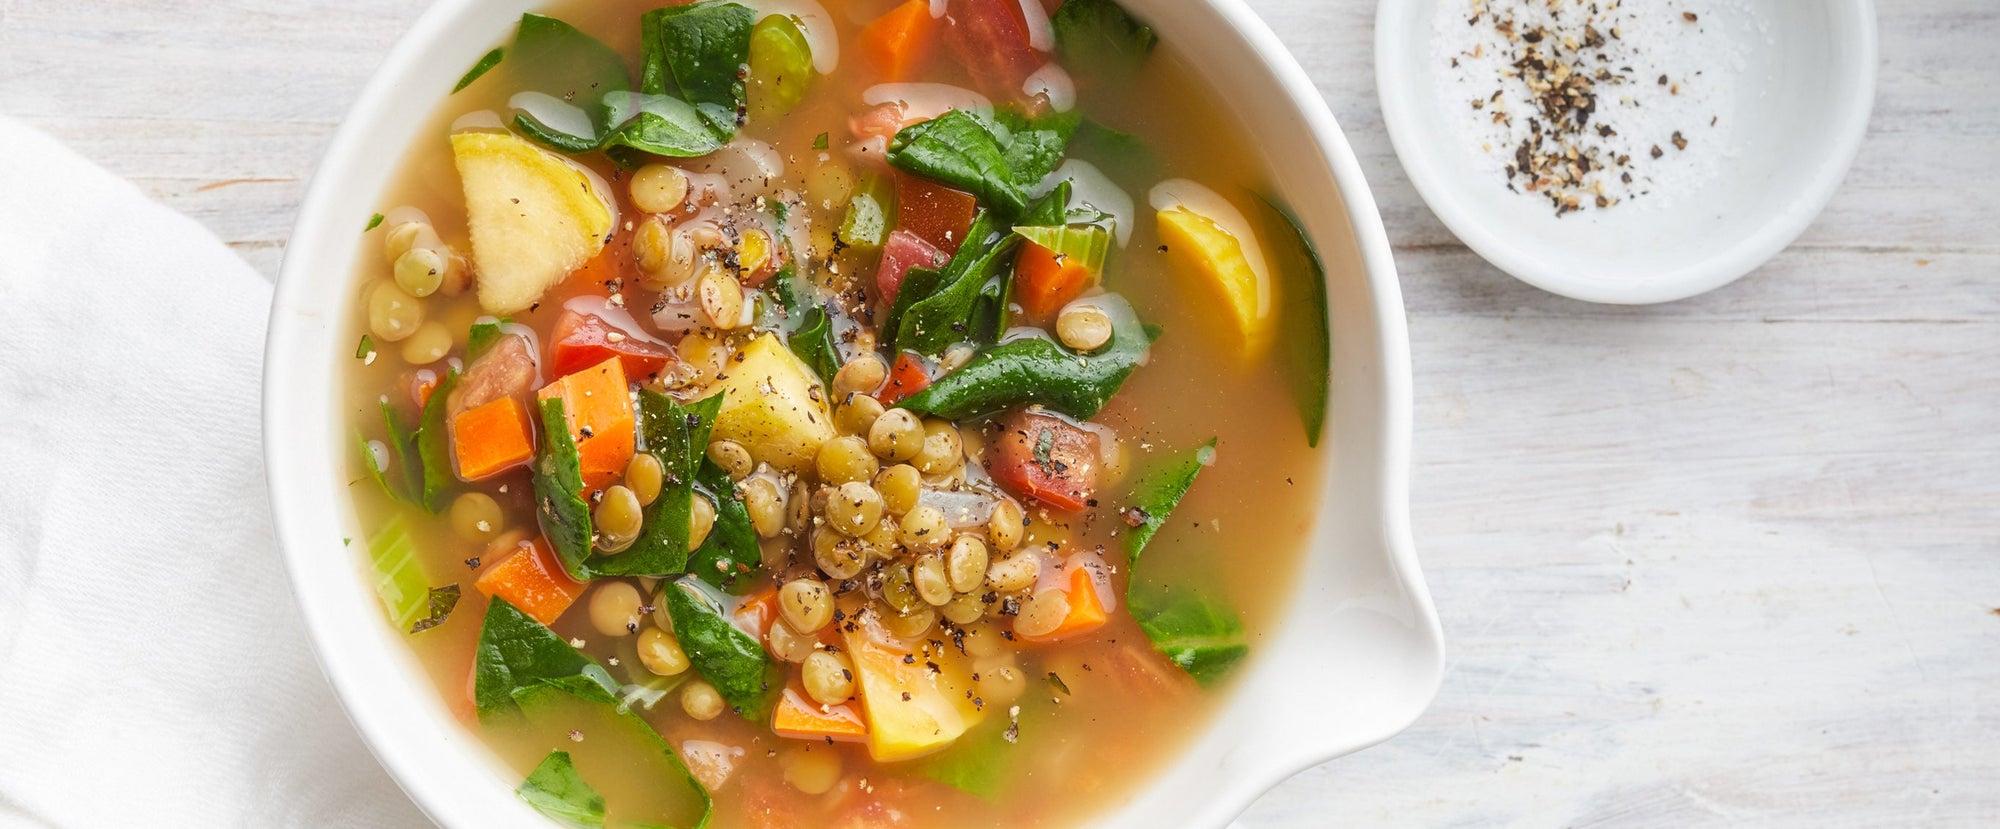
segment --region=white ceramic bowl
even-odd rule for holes
[[[1302,578],[1280,628],[1254,645],[1225,710],[1190,741],[1190,749],[1102,823],[1119,827],[1222,826],[1266,789],[1301,769],[1386,739],[1414,720],[1433,697],[1442,673],[1441,632],[1413,552],[1406,518],[1411,394],[1404,314],[1388,243],[1359,165],[1313,85],[1271,32],[1238,0],[1125,0],[1168,40],[1190,51],[1241,117],[1254,125],[1268,159],[1283,161],[1279,198],[1295,209],[1330,265],[1334,366],[1324,506]],[[265,443],[275,520],[297,600],[324,668],[351,718],[377,756],[421,808],[441,824],[458,827],[547,826],[512,794],[519,781],[449,716],[364,583],[360,557],[341,540],[361,536],[346,491],[349,428],[338,406],[338,378],[353,354],[343,326],[355,293],[351,275],[363,247],[356,229],[379,205],[391,168],[465,68],[510,31],[532,0],[440,0],[392,51],[333,140],[302,206],[272,309],[265,380]]]
[[[1586,301],[1642,305],[1681,299],[1724,286],[1761,265],[1797,238],[1830,199],[1855,156],[1869,120],[1876,79],[1877,41],[1873,0],[1693,0],[1674,6],[1626,3],[1626,7],[1678,17],[1683,9],[1700,9],[1701,38],[1722,39],[1710,48],[1739,54],[1742,61],[1684,62],[1689,70],[1703,70],[1702,84],[1725,85],[1734,105],[1714,114],[1729,127],[1715,176],[1676,195],[1653,195],[1603,211],[1587,210],[1557,218],[1548,204],[1505,190],[1502,176],[1453,122],[1471,115],[1468,100],[1440,94],[1439,73],[1450,70],[1435,49],[1434,15],[1442,2],[1465,7],[1465,0],[1381,0],[1376,19],[1376,75],[1385,122],[1404,169],[1429,207],[1465,244],[1501,270],[1548,291]],[[1696,123],[1687,130],[1699,142],[1707,125]]]

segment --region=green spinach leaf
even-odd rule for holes
[[[824,309],[815,306],[804,312],[803,326],[789,336],[787,345],[797,356],[817,373],[822,381],[829,386],[840,365],[840,356],[833,338],[831,319]]]
[[[991,117],[963,110],[952,110],[937,118],[904,128],[893,139],[886,154],[892,166],[971,192],[990,208],[1008,217],[1018,216],[1029,207],[1032,190],[1058,165],[1079,121],[1072,115],[1054,115],[1033,122],[1007,111]]]
[[[475,659],[474,692],[475,705],[482,718],[503,711],[515,711],[534,693],[551,690],[570,694],[588,701],[614,703],[619,686],[602,666],[504,599],[495,596],[490,602],[480,635]]]
[[[1220,599],[1193,587],[1172,587],[1158,583],[1148,575],[1158,567],[1143,567],[1142,554],[1191,488],[1202,469],[1214,461],[1214,438],[1194,449],[1172,455],[1140,475],[1128,498],[1142,523],[1126,534],[1125,543],[1131,577],[1127,589],[1128,609],[1157,650],[1203,685],[1211,684],[1249,653],[1242,626],[1233,609]],[[1190,580],[1191,584],[1216,583],[1212,580]]]
[[[753,722],[762,722],[784,683],[783,671],[755,638],[737,628],[724,613],[723,597],[711,587],[698,579],[684,578],[663,591],[674,630],[692,665],[742,717]]]
[[[579,453],[566,416],[562,399],[556,398],[540,401],[542,441],[533,466],[532,482],[535,493],[539,526],[570,576],[579,581],[591,579],[593,574],[588,563],[593,541],[592,519],[588,503],[584,498]]]
[[[616,51],[595,38],[556,18],[533,14],[522,15],[507,65],[513,85],[523,90],[539,92],[582,109],[588,115],[596,135],[580,137],[592,141],[613,126],[606,103],[606,96],[630,90],[630,79],[624,60]],[[539,139],[538,133],[557,133],[524,113],[516,117],[516,125],[533,125],[522,131]]]
[[[1007,229],[992,211],[982,211],[974,220],[961,247],[922,296],[909,303],[903,313],[897,316],[897,328],[892,343],[892,350],[937,355],[954,343],[976,339],[971,322],[981,294],[1020,242],[1009,233],[995,240],[994,235]],[[898,304],[902,304],[905,295],[917,296],[909,280],[919,269],[913,268],[898,293]]]
[[[711,498],[716,507],[714,522],[702,545],[690,555],[688,570],[690,574],[726,592],[740,594],[753,585],[752,577],[762,565],[761,549],[746,506],[728,473],[711,461],[704,459],[696,481],[701,493]]]
[[[414,621],[408,630],[414,634],[437,627],[447,619],[461,597],[461,587],[455,583],[448,585],[429,588],[427,595],[428,615]]]
[[[945,375],[925,389],[900,402],[899,406],[917,413],[956,419],[991,413],[1019,404],[1036,403],[1085,420],[1098,413],[1146,357],[1158,330],[1142,324],[1126,302],[1111,294],[1099,304],[1113,320],[1112,341],[1094,353],[1076,353],[1044,337],[1029,337],[1006,342],[979,352],[964,367]]]
[[[604,797],[581,778],[567,752],[558,750],[548,754],[526,778],[516,792],[519,797],[545,816],[558,823],[578,829],[600,829],[606,825],[606,805]]]
[[[705,458],[705,452],[714,418],[720,410],[722,394],[683,407],[665,394],[643,389],[639,392],[639,429],[645,441],[643,449],[660,461],[664,472],[662,491],[646,509],[640,536],[624,553],[596,558],[593,570],[604,575],[667,577],[686,573],[690,553],[688,536],[696,478]]]
[[[1250,652],[1242,626],[1233,609],[1218,599],[1192,590],[1173,590],[1146,582],[1135,564],[1127,599],[1129,609],[1156,649],[1202,685],[1211,685]]]
[[[690,158],[714,152],[734,137],[745,95],[739,72],[747,58],[754,13],[739,4],[712,1],[657,9],[641,18],[643,56],[639,89],[633,90],[622,59],[607,46],[560,21],[534,15],[525,16],[512,61],[524,86],[582,106],[590,117],[592,134],[578,135],[553,127],[524,112],[514,119],[518,132],[570,155],[601,150],[628,167],[638,165],[643,154]]]
[[[757,15],[741,4],[711,1],[656,9],[642,16],[641,27],[644,58],[639,89],[644,93],[671,95],[702,108],[719,110],[721,122],[733,125],[744,96],[743,70],[747,63],[751,35]]]
[[[448,497],[457,487],[457,479],[452,467],[446,411],[448,398],[462,378],[460,372],[453,368],[430,394],[421,413],[419,427],[415,437],[422,480],[422,506],[432,513],[441,513],[448,505]]]
[[[1212,438],[1192,451],[1176,453],[1144,472],[1133,485],[1127,509],[1136,510],[1140,523],[1124,535],[1124,546],[1129,560],[1135,565],[1143,551],[1190,489],[1200,472],[1214,461],[1216,440]]]
[[[424,472],[418,457],[417,434],[403,425],[401,416],[385,396],[379,403],[385,429],[384,442],[389,453],[386,466],[379,464],[373,452],[363,445],[364,459],[371,471],[387,493],[396,500],[423,507]]]
[[[1158,38],[1151,28],[1138,22],[1114,0],[1068,0],[1052,15],[1051,25],[1062,64],[1084,78],[1124,79],[1135,73],[1143,66],[1158,43]]]
[[[488,52],[466,72],[452,89],[453,94],[463,90],[479,79],[500,63],[504,57],[505,49],[496,47]]]
[[[1159,158],[1146,143],[1135,135],[1118,130],[1091,119],[1085,119],[1080,125],[1069,148],[1069,156],[1091,163],[1117,183],[1129,191],[1142,192],[1162,177]]]
[[[1331,380],[1331,335],[1324,267],[1315,247],[1295,218],[1287,210],[1264,196],[1253,193],[1254,200],[1265,207],[1269,220],[1265,238],[1290,240],[1292,246],[1274,245],[1273,267],[1277,275],[1285,373],[1306,433],[1308,445],[1316,448],[1323,433]]]

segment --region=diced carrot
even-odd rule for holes
[[[571,435],[577,444],[584,487],[588,490],[603,490],[621,477],[635,450],[635,416],[622,362],[614,356],[590,368],[564,376],[540,390],[538,400],[562,399]]]
[[[1069,609],[1061,624],[1051,632],[1040,636],[1029,636],[1015,630],[1015,637],[1025,643],[1034,644],[1056,642],[1096,630],[1108,622],[1109,615],[1101,599],[1093,576],[1088,566],[1077,565],[1073,567],[1066,592],[1069,603]]]
[[[451,420],[450,435],[459,478],[469,481],[481,480],[530,461],[534,455],[533,432],[525,410],[514,397],[502,397],[461,413]]]
[[[887,81],[893,82],[908,79],[927,61],[934,40],[933,31],[935,21],[930,12],[930,0],[907,0],[865,26],[858,36],[859,49],[865,60]]]
[[[505,599],[523,612],[545,625],[554,624],[585,590],[585,584],[571,579],[544,540],[537,538],[523,543],[511,555],[487,567],[475,582],[476,588],[486,595]]]
[[[898,207],[898,229],[909,231],[945,253],[956,253],[969,230],[977,212],[977,199],[973,195],[918,176],[898,172],[896,176]]]
[[[1094,279],[1092,271],[1081,263],[1072,261],[1041,245],[1030,242],[1023,245],[1017,257],[1016,270],[1015,297],[1028,317],[1036,323],[1047,324],[1064,307],[1090,287]]]
[[[781,737],[808,740],[831,740],[839,742],[864,742],[868,734],[866,722],[857,705],[852,701],[833,706],[822,706],[811,699],[798,687],[788,686],[782,693],[773,715],[772,732]]]
[[[900,401],[921,391],[929,385],[932,380],[922,359],[908,351],[899,354],[893,365],[889,380],[877,396],[884,406],[893,406]]]
[[[440,380],[434,373],[420,372],[413,377],[411,383],[411,396],[416,405],[416,408],[420,410],[427,406],[431,395],[440,386]]]

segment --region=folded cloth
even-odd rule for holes
[[[0,825],[83,827],[121,826],[370,827],[429,825],[367,751],[337,704],[310,650],[275,548],[262,467],[259,411],[261,355],[271,287],[209,232],[43,135],[0,115],[0,690]]]

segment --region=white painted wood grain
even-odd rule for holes
[[[1509,279],[1466,252],[1423,206],[1397,168],[1375,106],[1369,0],[1253,0],[1310,71],[1361,155],[1399,252],[1418,373],[1415,520],[1421,555],[1449,635],[1450,673],[1432,711],[1397,740],[1305,773],[1268,794],[1242,821],[1256,829],[1361,824],[1738,825],[2000,824],[2000,360],[2000,7],[1989,0],[1880,0],[1883,67],[1874,124],[1846,185],[1798,245],[1737,285],[1665,308],[1602,308],[1553,297]],[[298,197],[334,124],[419,4],[384,0],[0,0],[0,111],[27,118],[212,228],[266,274],[275,274]]]

